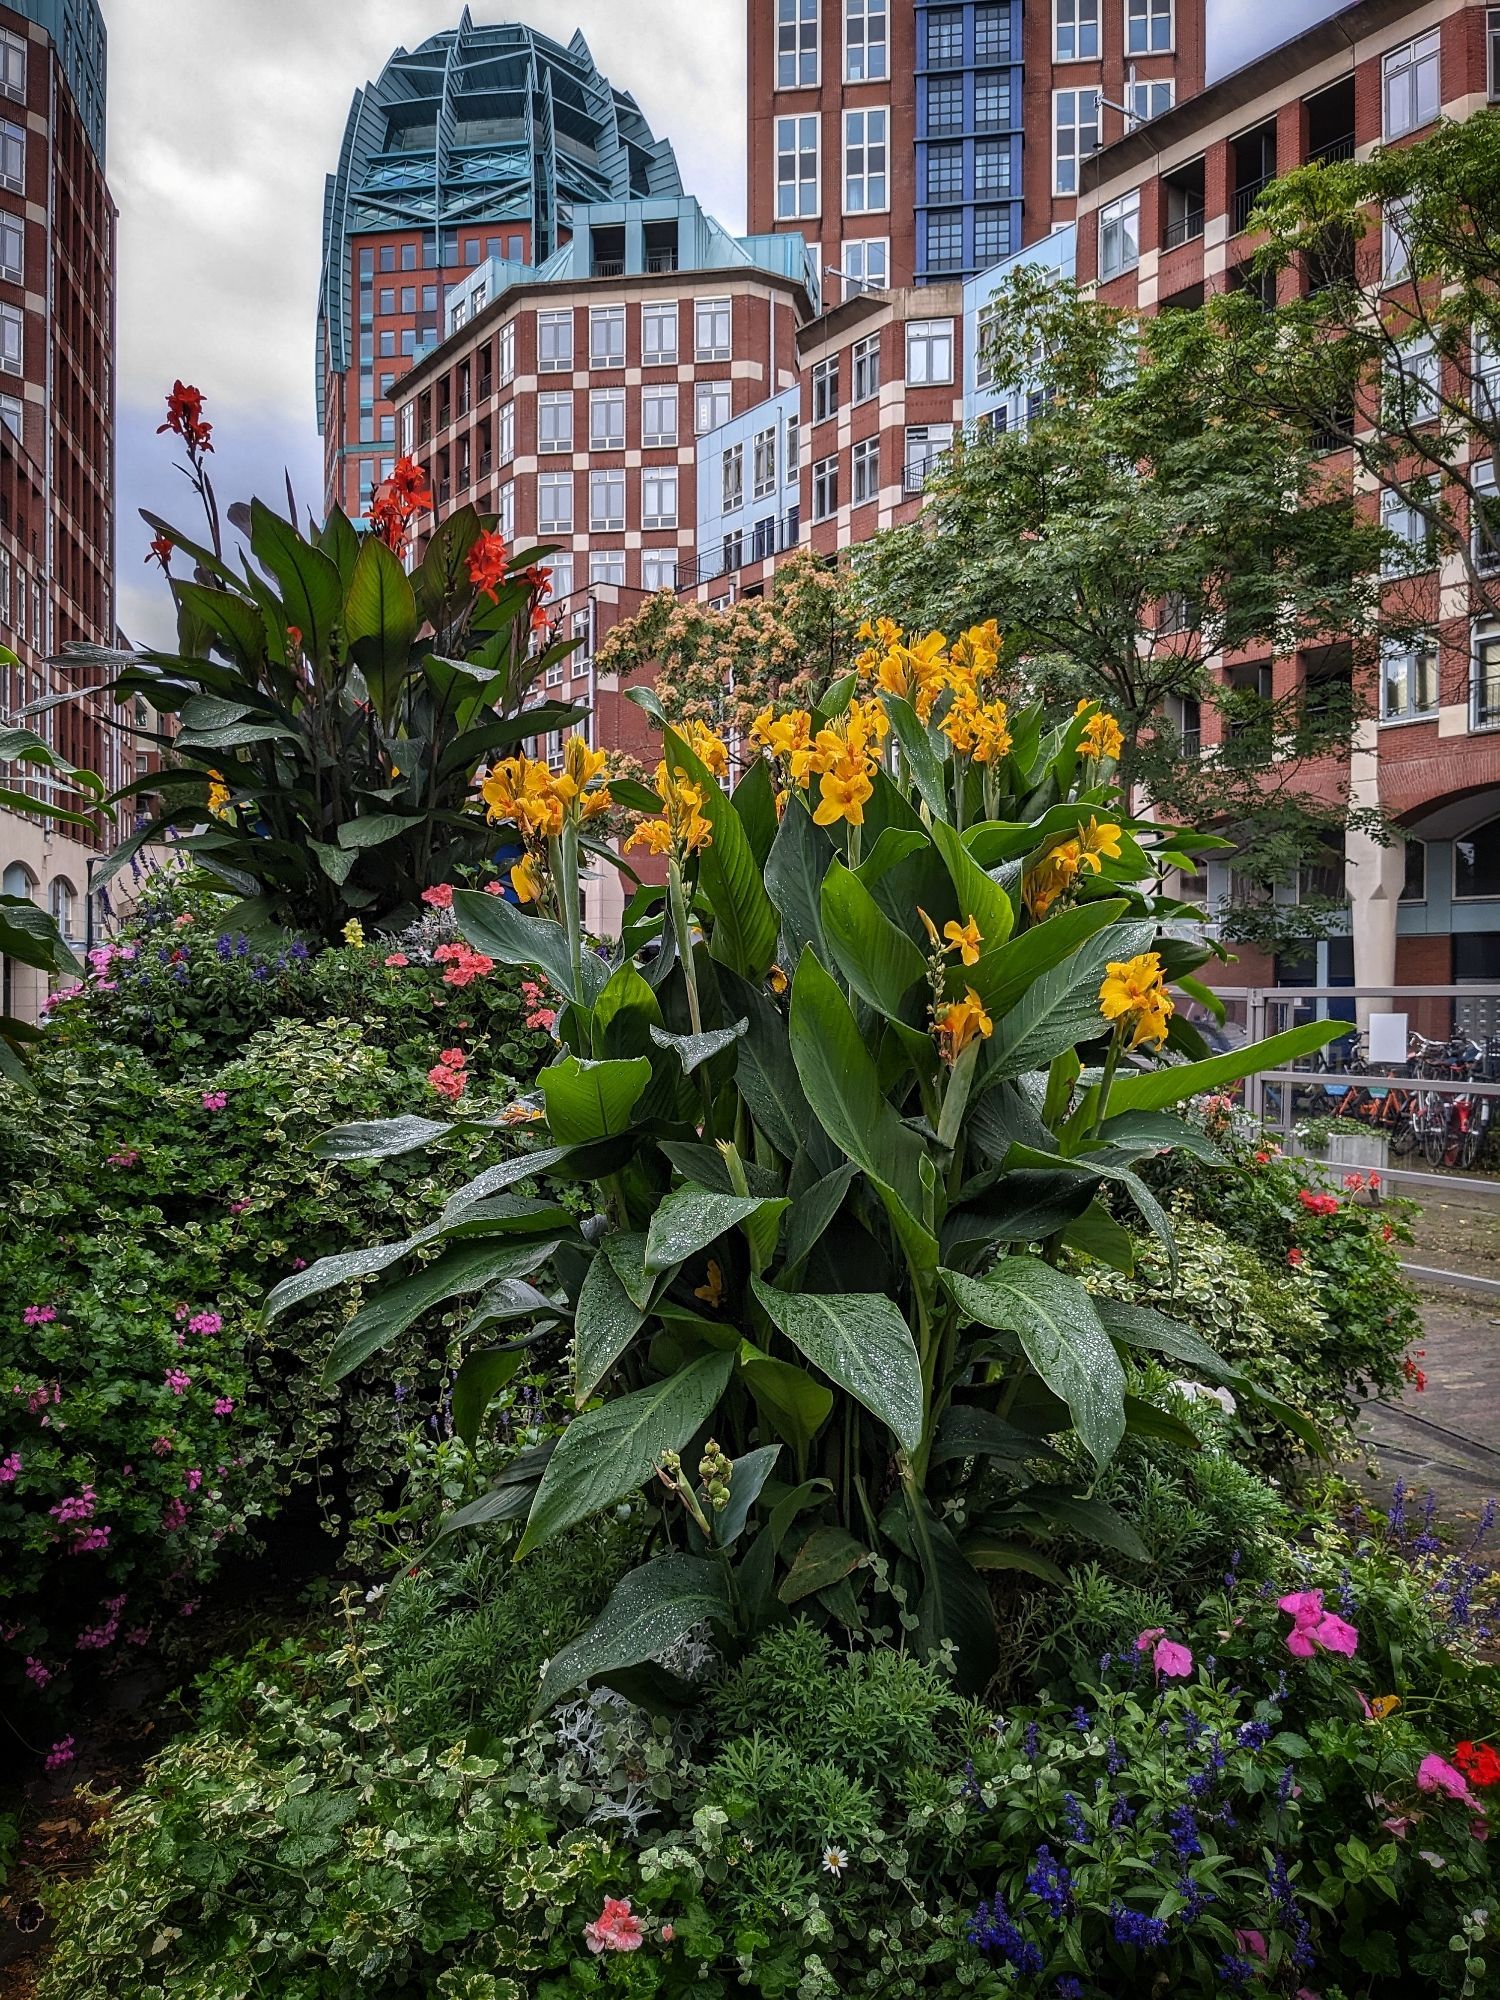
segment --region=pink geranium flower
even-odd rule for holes
[[[384,963],[387,968],[406,968],[409,964],[409,960],[405,954],[397,952],[386,956]]]
[[[216,1335],[222,1330],[223,1322],[222,1317],[218,1312],[208,1311],[197,1314],[188,1320],[188,1327],[190,1332],[201,1335]]]
[[[75,1759],[75,1739],[70,1735],[53,1744],[45,1759],[45,1769],[50,1772],[60,1769]]]
[[[201,1102],[204,1109],[212,1111],[222,1110],[227,1105],[227,1094],[222,1091],[206,1091],[201,1094]]]
[[[24,1325],[32,1326],[54,1322],[58,1316],[56,1307],[51,1305],[32,1305],[23,1309],[22,1320]]]
[[[191,1385],[191,1377],[182,1370],[173,1368],[165,1371],[164,1380],[174,1395],[182,1396]]]
[[[1422,1759],[1418,1768],[1416,1781],[1419,1789],[1431,1793],[1437,1793],[1477,1809],[1481,1805],[1463,1773],[1436,1753],[1430,1753]]]
[[[1264,1962],[1268,1960],[1268,1949],[1264,1935],[1257,1929],[1236,1929],[1234,1934],[1237,1942],[1242,1950],[1247,1950],[1255,1957]]]
[[[608,1951],[634,1952],[642,1945],[643,1937],[641,1921],[633,1915],[630,1900],[606,1897],[600,1917],[585,1926],[584,1935],[591,1953],[598,1954]]]
[[[454,891],[450,884],[437,884],[421,892],[421,899],[425,904],[438,909],[448,909],[452,907]]]
[[[1189,1647],[1166,1638],[1165,1628],[1148,1628],[1139,1634],[1135,1643],[1137,1652],[1152,1651],[1153,1666],[1158,1677],[1185,1678],[1191,1674],[1193,1665],[1192,1655]]]
[[[1295,1657],[1311,1659],[1319,1649],[1353,1658],[1357,1650],[1358,1630],[1342,1619],[1324,1610],[1322,1590],[1309,1590],[1287,1594],[1278,1600],[1278,1607],[1293,1618],[1293,1629],[1286,1637],[1287,1648]]]

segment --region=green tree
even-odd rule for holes
[[[1000,378],[1028,384],[1032,414],[1022,429],[982,431],[950,455],[917,522],[881,536],[855,559],[864,601],[915,626],[953,628],[995,617],[1016,671],[1042,694],[1105,700],[1121,722],[1123,780],[1236,838],[1238,874],[1264,895],[1319,856],[1350,817],[1346,790],[1328,775],[1360,712],[1356,688],[1392,610],[1382,604],[1380,572],[1389,537],[1353,506],[1298,417],[1258,401],[1245,387],[1277,367],[1274,327],[1254,313],[1231,343],[1212,311],[1169,311],[1139,322],[1024,269],[997,293],[990,358]],[[1250,650],[1273,656],[1324,648],[1327,671],[1276,697],[1252,674],[1216,672],[1222,657]],[[1325,908],[1277,908],[1282,930],[1306,932],[1327,921]],[[1194,721],[1208,707],[1223,716],[1222,744],[1205,750]]]

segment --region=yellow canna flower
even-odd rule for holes
[[[716,1309],[722,1305],[727,1294],[723,1270],[716,1260],[710,1259],[707,1266],[707,1278],[704,1284],[695,1288],[692,1295]]]
[[[701,720],[690,720],[679,731],[688,746],[714,777],[721,779],[727,777],[729,769],[729,753],[726,745],[714,730]]]
[[[1115,717],[1103,710],[1090,717],[1079,743],[1079,754],[1092,761],[1118,760],[1124,742],[1123,733]],[[1085,699],[1078,704],[1075,714],[1091,704]]]
[[[789,982],[787,974],[779,965],[774,964],[770,967],[767,977],[767,982],[773,993],[779,997],[788,990]]]
[[[519,901],[523,903],[540,901],[542,890],[541,872],[534,857],[528,854],[510,868],[510,881]]]
[[[1122,1032],[1129,1032],[1128,1047],[1134,1048],[1149,1044],[1159,1046],[1166,1037],[1169,1021],[1176,1009],[1167,991],[1159,954],[1153,951],[1138,955],[1128,961],[1108,963],[1098,1000],[1104,1019],[1122,1024]]]
[[[1402,1698],[1396,1694],[1373,1697],[1368,1701],[1369,1719],[1373,1721],[1385,1721],[1402,1705]]]
[[[951,920],[945,924],[943,934],[948,943],[949,948],[959,952],[964,965],[971,966],[978,961],[983,940],[976,921],[971,917],[963,926]]]
[[[657,765],[654,788],[664,807],[661,818],[641,820],[624,844],[624,852],[640,845],[655,855],[676,852],[681,855],[712,843],[712,824],[702,813],[705,796],[703,789],[689,780],[674,778],[664,760]]]
[[[345,943],[354,948],[362,948],[366,940],[362,925],[357,918],[350,918],[342,928],[342,935]]]
[[[1023,879],[1023,899],[1030,914],[1039,920],[1071,887],[1082,864],[1082,847],[1077,839],[1064,841],[1053,847]]]
[[[230,802],[231,794],[219,771],[210,769],[208,775],[211,781],[207,794],[206,805],[210,814],[217,817],[223,815]]]
[[[820,802],[813,814],[814,823],[827,826],[840,819],[854,825],[863,825],[865,805],[873,794],[873,786],[863,767],[846,759],[837,766],[824,772],[820,778]]]
[[[755,719],[750,732],[751,744],[766,751],[774,758],[783,762],[810,744],[810,716],[804,710],[791,710],[779,716],[768,706]]]
[[[1102,871],[1102,858],[1119,860],[1121,851],[1121,829],[1108,821],[1102,825],[1092,816],[1087,827],[1079,830],[1078,841],[1080,863],[1096,874]]]
[[[974,989],[968,987],[962,1000],[947,1003],[935,1015],[935,1028],[943,1059],[950,1067],[956,1062],[963,1049],[978,1036],[989,1039],[993,1031],[993,1023]]]

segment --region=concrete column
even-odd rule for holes
[[[1389,986],[1395,984],[1398,904],[1405,877],[1404,843],[1383,847],[1368,834],[1351,829],[1346,839],[1346,886],[1350,897],[1355,986]],[[1369,718],[1358,725],[1351,748],[1350,801],[1351,808],[1379,806],[1378,725]],[[1362,1000],[1356,1003],[1359,1027],[1366,1031],[1371,1012],[1400,1011],[1398,1002]]]

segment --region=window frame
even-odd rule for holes
[[[576,496],[573,470],[551,471],[539,472],[537,480],[537,529],[539,535],[557,534],[573,534],[576,515]],[[544,513],[543,496],[563,495],[567,497],[566,520],[551,510]]]
[[[905,366],[905,382],[915,386],[951,386],[954,381],[955,344],[954,323],[951,318],[912,320],[905,322],[903,347]],[[927,350],[929,358],[940,351],[946,342],[946,373],[913,372],[913,353]]]
[[[591,388],[589,392],[589,451],[623,451],[626,447],[626,392],[623,385],[613,385],[605,388]],[[601,436],[597,416],[601,409],[605,414],[607,421]],[[618,408],[618,432],[613,429],[613,411]]]
[[[1174,53],[1176,48],[1175,29],[1175,0],[1124,0],[1124,51],[1127,62],[1133,57],[1152,56]],[[1154,25],[1164,12],[1166,19],[1166,41],[1158,43],[1154,38]],[[1144,40],[1138,44],[1131,39],[1137,21],[1145,28]]]
[[[1052,191],[1055,196],[1077,197],[1079,172],[1082,161],[1099,151],[1100,128],[1100,86],[1072,86],[1052,91],[1051,141],[1052,145]],[[1059,120],[1063,99],[1073,100],[1073,118],[1065,128]],[[1092,127],[1082,118],[1082,102],[1086,97],[1093,100]],[[1073,135],[1073,149],[1065,156],[1060,146],[1064,129]],[[1082,135],[1091,128],[1095,141],[1086,153],[1083,149]],[[1070,180],[1064,181],[1062,168],[1067,160]]]
[[[834,452],[815,462],[811,471],[812,520],[816,524],[836,517],[839,509],[838,492],[838,453]]]
[[[1469,475],[1471,491],[1469,503],[1470,516],[1469,529],[1470,558],[1478,575],[1487,578],[1500,576],[1500,487],[1491,464],[1482,460],[1471,464]],[[1495,523],[1493,532],[1485,535],[1480,517],[1487,510]]]
[[[1145,123],[1173,108],[1175,101],[1175,80],[1169,77],[1129,81],[1126,87],[1125,101],[1136,124]],[[1159,91],[1166,91],[1166,101],[1159,111],[1141,107],[1142,96]]]
[[[643,366],[679,366],[680,342],[680,302],[675,299],[668,303],[645,303],[641,309],[641,362]],[[670,320],[672,335],[670,351],[660,346],[653,349],[648,346],[647,334],[648,328],[660,329],[665,327]]]
[[[8,304],[0,304],[0,372],[24,377],[25,353],[25,315],[22,309]],[[12,332],[14,336],[14,355],[12,355]]]
[[[1137,186],[1098,208],[1098,274],[1100,283],[1110,282],[1139,267],[1140,259],[1140,190]],[[1106,244],[1109,231],[1118,231],[1117,254],[1107,259]],[[1134,222],[1133,255],[1128,224],[1133,215]]]
[[[539,457],[572,452],[574,448],[575,421],[574,392],[570,389],[565,391],[539,391],[537,397],[537,451]],[[543,412],[550,416],[566,410],[566,437],[551,435],[543,423]]]
[[[777,93],[819,88],[821,81],[821,0],[777,0],[774,42],[775,77],[774,88]],[[789,53],[782,45],[788,29],[792,32],[789,47],[792,80],[786,80],[783,74],[783,62]],[[804,77],[803,70],[809,51],[805,44],[810,40],[811,74]]]
[[[1381,284],[1388,287],[1408,281],[1411,272],[1410,245],[1403,226],[1411,205],[1410,198],[1396,198],[1382,205],[1381,218]],[[1393,247],[1400,264],[1393,265]]]
[[[890,237],[842,239],[840,249],[840,269],[845,275],[844,299],[851,297],[857,292],[872,291],[882,292],[889,289],[889,255]],[[868,274],[869,249],[879,246],[882,275],[878,281],[871,280]],[[866,268],[859,273],[851,272],[851,252],[860,252],[859,262]]]
[[[774,423],[755,432],[752,440],[751,463],[751,496],[755,501],[774,496],[778,487],[778,426]]]
[[[677,383],[644,385],[641,392],[641,443],[644,448],[675,448],[679,439],[679,399]],[[653,403],[670,408],[672,421],[669,432],[660,426],[650,427],[647,421],[647,407]]]
[[[6,212],[0,214],[0,278],[13,283],[24,284],[25,260],[25,218]],[[16,260],[13,264],[7,260],[5,249],[6,237],[13,237],[18,251]]]
[[[731,360],[733,351],[733,302],[730,296],[693,299],[694,349],[695,363]],[[710,339],[706,344],[703,339],[704,315],[709,315]],[[721,314],[725,336],[722,341],[717,338]]]
[[[923,43],[919,55],[920,66],[925,70],[960,70],[966,65],[964,7],[953,0],[945,0],[945,4],[928,9],[923,23],[924,33]],[[934,54],[934,27],[946,28],[957,25],[958,47],[955,54]]]
[[[1436,632],[1423,631],[1408,640],[1388,639],[1382,641],[1380,655],[1380,721],[1382,725],[1432,720],[1437,715],[1440,703],[1440,645]],[[1417,706],[1418,686],[1424,661],[1430,669],[1430,698],[1425,706]],[[1388,699],[1393,669],[1399,665],[1404,696],[1399,706],[1393,706]]]
[[[500,405],[496,414],[494,455],[496,467],[510,464],[515,458],[515,427],[516,405],[513,400]]]
[[[499,330],[497,338],[498,369],[497,380],[499,386],[504,386],[514,379],[516,367],[516,322],[512,320],[506,322]]]
[[[776,115],[773,127],[773,208],[776,221],[790,221],[816,217],[821,214],[821,117],[816,111]],[[809,155],[802,130],[802,125],[811,125],[813,134],[810,154],[812,171],[810,182],[800,169]],[[790,148],[783,142],[783,132],[786,127],[795,128]],[[783,173],[783,163],[791,163],[793,170],[789,177]],[[790,206],[783,199],[784,190],[791,190]]]
[[[735,513],[743,509],[745,502],[744,445],[742,440],[725,447],[721,457],[721,515]]]
[[[1056,63],[1099,60],[1100,0],[1052,0],[1052,60]],[[1086,48],[1079,45],[1086,28],[1092,28],[1092,46]],[[1065,50],[1063,42],[1065,32],[1071,35],[1073,46]],[[1065,22],[1063,18],[1065,11],[1071,18]]]
[[[858,507],[878,501],[880,489],[880,473],[879,456],[880,436],[878,432],[870,437],[856,441],[851,450],[851,507]]]
[[[925,491],[927,479],[936,459],[952,449],[956,427],[950,422],[937,423],[905,426],[903,433],[903,492],[909,497],[915,492]],[[920,482],[913,487],[912,479],[914,470],[920,472]],[[922,448],[914,459],[914,444]],[[940,442],[934,433],[945,433]]]
[[[1476,733],[1500,728],[1500,619],[1480,617],[1471,621],[1470,651],[1470,731]],[[1482,650],[1491,645],[1494,651],[1494,679],[1496,697],[1492,712],[1486,714],[1481,710],[1480,699],[1481,679],[1479,670]]]
[[[839,388],[839,356],[834,354],[814,363],[811,372],[811,422],[815,425],[832,420],[837,414],[840,407]]]
[[[1486,93],[1488,101],[1492,103],[1500,101],[1500,5],[1487,8],[1484,34],[1486,61]]]
[[[880,353],[881,339],[879,331],[865,336],[853,343],[851,351],[851,408],[879,395],[881,384]]]
[[[22,104],[26,103],[28,48],[26,39],[8,30],[0,30],[0,94]],[[19,59],[19,79],[12,75],[12,59]]]
[[[674,465],[643,467],[641,474],[641,529],[663,530],[677,527],[680,502],[678,468]],[[652,481],[658,483],[658,502],[663,498],[669,483],[671,496],[670,511],[659,505],[654,509],[648,504],[648,495]]]
[[[588,519],[590,534],[624,533],[627,519],[626,476],[625,467],[590,467],[588,471]],[[617,513],[609,506],[602,513],[597,506],[597,497],[602,491],[610,501],[618,493],[619,506]]]
[[[890,201],[890,113],[888,104],[852,108],[844,111],[842,125],[842,213],[846,215],[888,214]],[[851,135],[855,121],[861,121],[861,132],[858,141]],[[879,136],[872,134],[872,123],[879,120]],[[881,164],[876,168],[871,165],[872,155],[878,155]],[[851,198],[856,186],[859,191],[858,205]],[[853,171],[856,156],[859,162],[858,174]],[[879,199],[871,199],[872,184]]]
[[[1386,550],[1382,564],[1382,578],[1387,580],[1416,574],[1436,566],[1437,556],[1434,536],[1408,491],[1386,485],[1380,490],[1380,525],[1409,552],[1407,559],[1402,559],[1395,550]],[[1421,531],[1415,538],[1395,525],[1398,516]],[[1426,482],[1412,481],[1413,485]]]
[[[845,83],[873,83],[889,81],[889,0],[843,0],[844,55],[843,79]],[[879,71],[872,71],[869,65],[869,51],[877,44],[879,49]],[[861,50],[861,63],[857,74],[851,62],[851,54],[856,45]],[[862,23],[857,44],[851,39],[850,28],[856,18]],[[871,20],[879,20],[880,33],[873,43],[868,31]]]
[[[729,421],[732,415],[732,384],[727,381],[694,382],[694,437],[701,437]],[[708,395],[717,401],[722,391],[725,413],[721,416],[715,415],[712,421],[705,424],[700,422],[700,406],[703,398]]]
[[[572,308],[558,309],[538,308],[536,312],[537,368],[539,374],[569,372],[573,371],[576,346],[575,314]],[[549,342],[543,335],[559,335],[566,328],[566,356],[548,355],[547,348],[557,342]]]
[[[641,576],[641,588],[644,593],[654,593],[664,590],[676,591],[679,562],[677,549],[649,550],[643,549],[640,554]],[[647,565],[664,566],[671,570],[670,582],[647,583]]]
[[[1381,77],[1382,139],[1387,142],[1422,129],[1440,116],[1442,103],[1441,30],[1433,27],[1383,52],[1381,59]],[[1436,95],[1431,109],[1424,114],[1421,96],[1421,80],[1424,69],[1436,60]],[[1399,77],[1405,85],[1406,99],[1402,114],[1410,122],[1394,123],[1391,116],[1393,82]]]
[[[590,370],[611,371],[626,367],[627,343],[626,310],[623,305],[602,305],[589,307],[589,329],[588,366]],[[617,324],[619,332],[618,359],[610,349],[600,354],[596,333],[600,330],[612,330]]]

